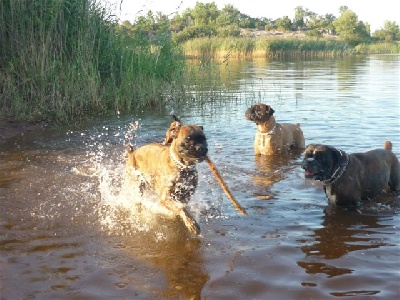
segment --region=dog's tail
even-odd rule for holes
[[[384,149],[387,150],[391,151],[392,149],[392,145],[391,141],[386,141],[384,144]]]

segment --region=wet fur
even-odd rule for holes
[[[288,123],[277,123],[273,115],[275,111],[269,105],[261,104],[255,104],[246,110],[245,116],[247,120],[249,120],[255,123],[257,127],[257,131],[254,143],[254,150],[256,155],[271,155],[283,152],[292,149],[304,149],[305,145],[304,136],[299,123],[294,124]]]
[[[203,161],[208,151],[206,139],[201,126],[187,125],[178,127],[175,133],[176,137],[171,141],[170,145],[150,144],[141,147],[135,150],[129,145],[127,151],[128,156],[127,163],[127,167],[132,167],[140,172],[146,180],[141,185],[142,188],[152,188],[160,198],[161,204],[173,212],[182,219],[190,232],[199,234],[200,230],[199,226],[186,209],[185,206],[196,189],[198,181],[198,175],[195,166],[198,163]],[[171,157],[170,150],[175,156],[186,168],[178,167]]]
[[[330,203],[339,205],[340,206],[355,207],[359,206],[362,200],[371,199],[380,194],[389,190],[399,192],[400,190],[400,164],[398,159],[391,150],[391,143],[386,141],[384,149],[377,149],[362,153],[348,154],[348,164],[341,176],[332,184],[328,184],[324,185],[324,190]],[[337,168],[342,163],[346,153],[331,146],[316,144],[311,144],[305,149],[302,167],[306,173],[306,178],[322,181],[330,179]]]

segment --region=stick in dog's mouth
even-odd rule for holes
[[[234,197],[225,183],[216,167],[209,157],[210,156],[206,155],[205,160],[216,178],[221,187],[229,199],[238,211],[242,214],[247,214],[246,210],[238,203]],[[171,141],[175,137],[170,133],[174,131],[176,127],[181,127],[182,123],[176,115],[172,114],[174,121],[170,126],[168,130],[166,135],[167,135],[165,140],[164,145],[170,145]]]
[[[206,156],[205,162],[206,161],[211,170],[214,174],[217,180],[221,187],[228,197],[237,210],[242,214],[247,214],[246,210],[238,203],[232,194],[229,189],[226,185],[221,176],[216,168],[214,164],[209,157],[210,156]]]

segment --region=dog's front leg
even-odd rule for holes
[[[169,193],[167,193],[162,197],[161,202],[166,208],[173,212],[180,217],[189,231],[194,234],[199,235],[200,233],[200,227],[193,217],[190,214],[183,205],[183,204],[177,201],[170,199],[170,197]]]
[[[185,225],[191,233],[198,235],[200,234],[200,227],[196,221],[185,208],[181,208],[180,212],[180,216],[183,221]]]

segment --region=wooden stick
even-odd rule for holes
[[[234,206],[238,209],[241,214],[245,214],[246,215],[247,213],[243,207],[236,201],[228,188],[222,178],[215,166],[208,156],[207,155],[205,160],[209,166],[211,170],[214,174],[221,187],[228,197]]]

